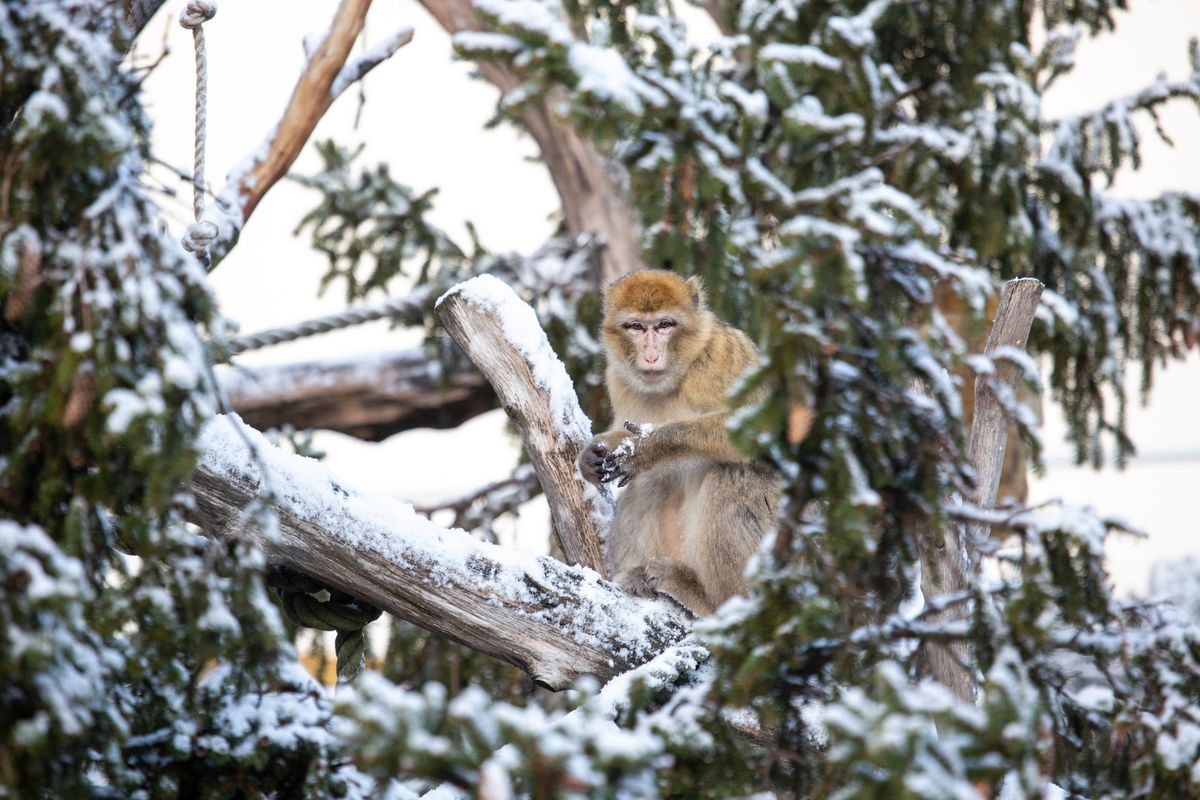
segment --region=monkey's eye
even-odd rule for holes
[[[673,327],[677,324],[674,320],[664,319],[657,323],[655,329],[660,331],[668,329]]]
[[[646,330],[644,325],[640,322],[628,322],[624,326],[626,330],[631,330],[639,332],[643,332]]]

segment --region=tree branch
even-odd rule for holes
[[[640,601],[623,593],[592,570],[480,542],[462,531],[441,529],[401,502],[361,498],[341,486],[320,464],[276,449],[255,432],[238,430],[222,417],[208,426],[201,442],[202,456],[192,481],[195,520],[214,536],[249,535],[264,548],[269,559],[318,579],[408,621],[524,669],[542,685],[560,690],[585,673],[607,679],[643,662],[688,633],[688,616],[667,600]],[[574,458],[590,435],[590,422],[583,416],[566,372],[553,353],[532,309],[496,278],[482,275],[454,288],[438,302],[438,316],[493,383],[520,430],[543,487],[565,552],[577,563],[603,567],[597,532],[612,514],[611,498],[580,479]],[[280,514],[277,537],[247,528],[245,508],[265,495]]]
[[[558,99],[553,97],[543,103],[533,104],[520,116],[520,123],[535,141],[560,197],[567,225],[572,234],[593,233],[604,237],[605,247],[600,253],[602,281],[608,282],[640,267],[641,233],[617,173],[619,168],[608,163],[589,141],[583,138],[570,122],[551,111]],[[471,0],[419,0],[425,8],[448,33],[486,30],[472,8]],[[479,73],[505,95],[521,85],[525,80],[518,72],[504,65],[491,62],[476,63]]]
[[[226,367],[218,370],[218,379],[232,406],[249,425],[261,430],[289,425],[299,429],[317,428],[337,431],[369,441],[378,441],[400,432],[421,427],[451,428],[496,406],[495,394],[481,375],[469,366],[447,373],[421,349],[409,349],[375,356],[311,361],[256,367]]]
[[[996,501],[1009,431],[1009,419],[992,386],[1004,386],[1015,389],[1019,374],[1017,366],[997,359],[994,375],[987,379],[981,375],[975,381],[974,415],[969,443],[972,466],[977,477],[976,488],[964,499],[975,508],[990,508]],[[988,534],[989,526],[966,523],[958,530],[953,528],[943,537],[931,536],[922,541],[922,588],[927,604],[947,595],[961,594],[975,584],[979,562],[979,545]],[[1029,278],[1010,280],[1004,286],[984,354],[989,357],[1004,347],[1024,350],[1043,287],[1039,281]],[[961,698],[974,702],[978,688],[965,641],[925,642],[923,651],[927,672]],[[937,626],[966,620],[968,610],[964,604],[946,606],[930,616],[929,625]]]
[[[209,533],[222,537],[248,535],[263,548],[271,562],[288,566],[422,627],[524,669],[542,686],[558,690],[587,673],[605,680],[647,660],[686,634],[690,623],[682,612],[665,600],[643,601],[629,596],[588,569],[568,566],[550,558],[487,544],[460,530],[442,529],[416,513],[410,505],[383,498],[363,498],[346,489],[319,463],[276,449],[254,431],[247,431],[267,469],[265,478],[233,426],[237,421],[220,416],[207,427],[200,443],[204,451],[192,480],[196,521]],[[279,516],[278,536],[247,527],[243,511],[267,488],[272,493]]]
[[[342,0],[324,39],[312,54],[294,89],[279,123],[247,165],[231,174],[218,199],[205,213],[217,228],[219,237],[213,248],[213,267],[235,243],[241,229],[268,190],[285,175],[325,112],[342,91],[411,40],[412,28],[400,31],[347,67],[346,62],[356,39],[360,35],[371,0]]]
[[[580,408],[567,372],[552,351],[532,309],[502,282],[485,274],[457,286],[437,301],[437,314],[444,327],[495,388],[505,410],[517,425],[550,507],[555,530],[568,562],[589,567],[606,575],[599,531],[606,527],[612,514],[612,501],[608,493],[582,480],[574,461],[591,436],[591,424]]]
[[[165,0],[125,0],[126,16],[129,28],[129,39],[128,46],[131,47],[155,13],[164,4]]]

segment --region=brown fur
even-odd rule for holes
[[[697,615],[707,615],[731,595],[745,592],[744,566],[776,519],[779,492],[772,474],[750,461],[730,442],[724,426],[728,416],[726,397],[734,382],[758,359],[754,346],[742,332],[721,322],[707,309],[701,284],[664,271],[636,272],[613,285],[607,293],[602,335],[607,356],[606,378],[616,429],[600,435],[579,456],[583,475],[593,481],[619,480],[630,484],[620,498],[614,523],[606,543],[607,568],[622,587],[638,595],[667,594]],[[637,367],[638,336],[627,327],[632,321],[651,326],[665,317],[674,324],[657,335],[666,340],[666,363],[661,376],[649,382]],[[636,428],[652,422],[654,429],[645,435]],[[622,426],[634,422],[634,431]]]

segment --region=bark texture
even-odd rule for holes
[[[986,381],[981,376],[974,384],[974,414],[969,442],[971,463],[977,477],[976,487],[966,500],[975,507],[988,508],[995,504],[1004,464],[1009,430],[1008,417],[1002,404]],[[965,525],[958,529],[922,537],[922,590],[927,603],[937,598],[961,593],[975,584],[979,562],[979,542],[989,534],[986,527]],[[1004,346],[1024,351],[1043,287],[1039,281],[1029,278],[1011,280],[1005,284],[984,353],[990,356]],[[956,639],[939,642],[930,640],[924,644],[922,655],[927,673],[964,699],[974,702],[978,689],[972,661],[965,640]],[[929,616],[927,622],[932,625],[963,621],[968,615],[967,603],[957,603]],[[994,381],[1014,393],[1019,375],[1016,366],[997,359]]]
[[[248,368],[223,368],[217,375],[231,406],[250,426],[262,430],[290,425],[298,429],[330,429],[368,441],[379,441],[397,433],[417,428],[453,428],[475,416],[496,407],[495,393],[479,373],[467,367],[446,373],[420,348],[365,358],[303,362]]]

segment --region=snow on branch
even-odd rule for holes
[[[412,28],[401,30],[347,65],[349,54],[362,29],[371,0],[341,0],[327,34],[312,53],[296,85],[280,120],[257,151],[229,176],[215,203],[206,208],[205,219],[216,226],[218,237],[212,246],[214,267],[236,242],[242,228],[268,190],[283,177],[297,157],[321,118],[341,92],[412,40]]]
[[[648,660],[688,633],[689,619],[666,600],[645,601],[630,597],[589,569],[480,541],[461,530],[440,528],[399,500],[361,496],[348,490],[319,462],[276,449],[254,430],[236,430],[239,421],[220,416],[207,426],[200,442],[202,454],[192,481],[197,522],[214,536],[250,535],[265,551],[269,561],[296,569],[413,623],[524,669],[541,685],[560,690],[587,673],[605,680]],[[266,491],[273,499],[280,523],[277,534],[246,528],[244,509]],[[247,451],[243,433],[254,445],[258,458]]]
[[[581,410],[571,380],[549,344],[533,310],[504,283],[485,274],[455,286],[437,301],[437,316],[451,336],[486,377],[499,396],[505,410],[518,427],[549,504],[556,533],[568,562],[583,565],[605,574],[599,533],[608,526],[613,510],[611,496],[582,479],[575,464],[576,456],[591,438],[591,423]]]

